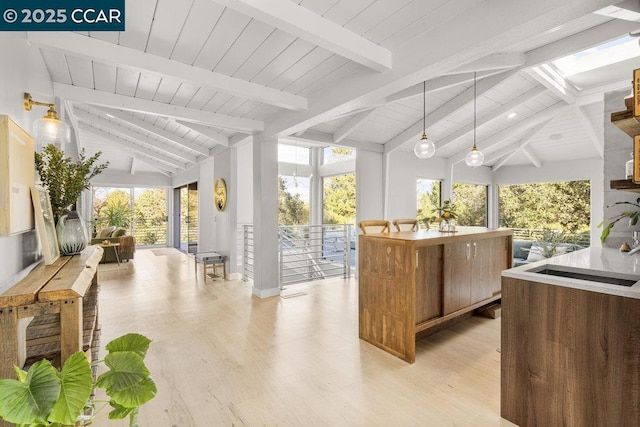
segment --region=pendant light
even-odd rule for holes
[[[433,156],[435,152],[435,146],[433,142],[428,140],[426,133],[426,92],[426,80],[423,84],[423,133],[420,141],[418,141],[414,147],[414,152],[416,156],[420,159],[425,159],[429,158]]]
[[[468,166],[474,167],[478,167],[482,165],[484,161],[484,156],[481,151],[478,150],[476,140],[476,136],[477,128],[476,130],[477,107],[477,97],[476,93],[477,81],[476,77],[478,73],[474,72],[474,117],[473,140],[473,146],[470,152],[465,156],[465,161]]]
[[[33,136],[40,144],[51,143],[67,143],[71,141],[70,128],[68,124],[58,118],[54,104],[50,103],[45,103],[34,101],[29,93],[24,93],[23,100],[23,105],[25,110],[30,111],[33,105],[49,107],[46,116],[35,120],[33,124]]]

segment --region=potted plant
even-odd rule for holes
[[[434,213],[437,213],[437,216],[433,218],[434,221],[439,223],[439,231],[451,231],[455,230],[455,220],[457,216],[454,203],[447,199],[448,200],[444,200],[441,206],[433,210]]]
[[[102,153],[98,152],[94,155],[87,158],[83,148],[80,152],[77,161],[63,155],[65,154],[52,143],[44,147],[42,153],[35,153],[35,165],[43,185],[48,189],[52,208],[56,222],[56,228],[61,255],[68,255],[80,252],[87,245],[86,227],[81,217],[73,210],[68,212],[69,208],[75,204],[82,192],[90,187],[90,179],[99,174],[108,167],[109,163],[97,164],[98,160]]]
[[[83,352],[78,352],[69,357],[60,371],[53,367],[49,361],[45,359],[34,363],[26,372],[16,367],[17,380],[7,379],[0,380],[0,419],[24,426],[66,426],[87,425],[91,423],[98,402],[92,394],[95,387],[104,389],[110,400],[102,405],[110,404],[113,409],[109,414],[109,419],[122,419],[129,416],[131,426],[137,426],[137,416],[139,407],[153,398],[158,390],[144,362],[144,358],[151,342],[147,337],[137,334],[127,334],[108,343],[106,347],[108,353],[103,361],[96,362],[92,365],[104,363],[108,369],[94,383],[91,366]],[[83,414],[88,409],[90,415]]]
[[[640,216],[640,198],[638,198],[635,203],[633,202],[617,202],[607,206],[607,209],[617,205],[628,205],[633,206],[637,210],[629,211],[625,211],[607,220],[607,224],[605,225],[601,234],[601,242],[603,243],[609,235],[611,230],[616,223],[624,218],[629,218],[629,226],[631,227],[636,225]],[[605,222],[605,220],[598,225],[598,227],[602,227]]]

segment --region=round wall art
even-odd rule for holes
[[[221,178],[215,179],[214,188],[214,200],[217,211],[224,211],[227,201],[227,190],[225,181]]]

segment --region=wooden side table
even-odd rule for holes
[[[118,265],[120,265],[120,262],[118,248],[120,245],[120,243],[114,243],[108,242],[110,243],[100,243],[99,245],[105,250],[108,248],[112,248]]]

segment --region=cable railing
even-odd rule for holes
[[[539,229],[513,228],[513,240],[539,241],[544,240],[544,234],[549,230]],[[561,240],[562,242],[584,247],[590,247],[590,233],[562,233]]]
[[[325,224],[321,225],[279,226],[279,250],[280,286],[297,283],[334,277],[351,277],[351,224]]]
[[[148,246],[157,245],[166,246],[167,242],[167,231],[168,223],[166,219],[158,219],[146,220],[133,218],[133,220],[125,227],[130,235],[134,235],[136,242],[136,246]],[[108,220],[98,218],[93,221],[94,233],[110,225]]]
[[[254,251],[254,227],[250,224],[244,224],[242,227],[242,280],[247,281],[254,278],[254,259],[253,255]]]

